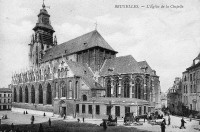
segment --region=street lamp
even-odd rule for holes
[[[94,116],[94,106],[95,98],[93,96],[92,98],[93,103],[92,108],[92,119]]]

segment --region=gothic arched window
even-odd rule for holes
[[[110,77],[107,81],[107,97],[111,97],[111,80]]]
[[[115,90],[115,96],[118,97],[119,89],[119,79],[118,76],[115,80],[115,86],[114,84]]]
[[[15,86],[14,89],[14,102],[17,102],[17,94]]]
[[[20,86],[19,93],[19,102],[22,102],[22,88]]]
[[[75,86],[75,99],[79,98],[78,97],[78,81],[76,81]]]
[[[43,91],[41,83],[39,86],[39,104],[43,104]]]
[[[29,100],[28,95],[28,87],[26,85],[25,90],[25,103],[28,103],[28,98]]]
[[[130,96],[130,81],[128,77],[125,77],[124,80],[123,84],[124,88],[124,96],[125,98],[129,98]]]
[[[60,69],[58,69],[58,79],[60,76]]]
[[[47,104],[52,104],[52,95],[51,86],[48,82],[46,94],[46,98]]]
[[[135,98],[136,98],[140,99],[141,97],[141,81],[138,77],[136,80],[135,87]]]
[[[62,68],[61,71],[61,77],[64,77],[64,68]]]
[[[66,97],[66,90],[65,83],[63,82],[61,82],[61,97]]]
[[[68,71],[67,67],[66,69],[65,67],[65,75],[67,78]]]
[[[31,103],[35,103],[35,89],[33,85],[32,84],[31,91]]]
[[[69,97],[71,100],[72,96],[72,83],[73,82],[69,81]]]

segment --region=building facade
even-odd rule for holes
[[[10,110],[12,106],[12,93],[11,89],[7,88],[0,88],[0,110]]]
[[[29,54],[30,68],[23,72],[14,74],[12,78],[12,82],[11,86],[13,94],[13,107],[16,108],[36,110],[50,112],[56,114],[76,117],[101,118],[104,116],[111,114],[120,117],[124,117],[126,112],[133,112],[136,114],[143,114],[156,108],[160,108],[160,82],[155,70],[152,70],[146,61],[137,62],[131,55],[126,56],[116,57],[117,52],[107,43],[97,30],[92,31],[83,35],[58,45],[56,36],[53,37],[54,30],[50,23],[50,17],[44,4],[38,15],[38,21],[33,29],[35,33],[32,37]]]
[[[176,76],[174,83],[172,87],[168,89],[167,98],[167,106],[169,109],[170,113],[175,114],[179,114],[179,116],[182,112],[182,91],[181,93],[182,86],[182,82],[181,78],[177,77]]]
[[[189,67],[183,72],[182,77],[183,82],[182,89],[182,101],[185,106],[191,110],[198,111],[200,111],[200,79],[200,53],[193,61],[192,66]]]

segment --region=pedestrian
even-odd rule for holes
[[[83,124],[84,122],[84,116],[83,118]]]
[[[80,119],[78,118],[77,120],[79,124],[80,120]]]
[[[168,115],[168,124],[169,126],[171,122],[171,118],[169,114]]]
[[[117,123],[117,115],[115,118],[115,122]]]
[[[42,124],[40,124],[39,127],[39,131],[37,132],[44,132]]]
[[[164,117],[163,120],[163,121],[166,126],[166,121]]]
[[[184,117],[182,117],[181,122],[180,130],[181,128],[182,130],[182,127],[186,129],[187,128],[183,125],[187,122],[184,121]]]
[[[64,121],[66,119],[66,115],[64,113],[63,117]]]
[[[23,113],[25,116],[25,111]]]
[[[189,119],[190,117],[190,123],[192,120],[192,114],[190,114]]]
[[[12,122],[11,127],[11,129],[14,130],[14,124]]]
[[[49,117],[49,122],[48,120],[49,123],[50,128],[51,126],[51,119]]]
[[[28,114],[27,110],[26,113],[27,114]]]
[[[161,123],[161,132],[165,132],[165,124],[164,119]]]
[[[103,127],[105,131],[107,129],[107,125],[105,120],[103,120]]]
[[[32,126],[34,123],[34,119],[35,119],[33,115],[32,114],[31,121]]]
[[[43,116],[45,117],[46,115],[44,112]]]

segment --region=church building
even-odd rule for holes
[[[65,115],[73,117],[98,118],[107,118],[107,115],[117,116],[119,118],[125,117],[125,113],[132,112],[136,115],[141,115],[154,110],[160,108],[160,84],[159,77],[146,61],[137,61],[130,55],[117,57],[117,52],[104,39],[97,30],[95,30],[68,41],[57,45],[57,38],[53,34],[55,32],[50,22],[50,16],[47,11],[44,4],[38,15],[38,20],[34,28],[34,34],[29,45],[29,61],[30,65],[29,69],[19,73],[15,73],[12,77],[12,82],[10,86],[12,88],[13,100],[12,109],[19,109],[23,110],[50,113],[61,116]]]

